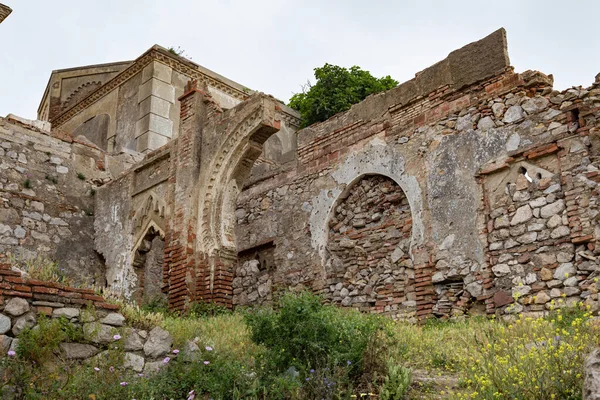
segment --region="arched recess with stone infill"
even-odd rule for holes
[[[345,188],[332,207],[328,224],[327,259],[325,265],[326,285],[323,291],[326,297],[334,303],[379,313],[384,313],[399,318],[412,318],[416,311],[416,300],[413,263],[410,255],[413,223],[411,208],[407,197],[401,187],[392,178],[379,174],[365,174],[359,176]]]
[[[164,255],[164,232],[161,231],[156,224],[152,223],[148,227],[135,249],[132,259],[132,266],[137,278],[131,294],[131,300],[135,301],[139,304],[144,304],[164,299],[165,297],[161,290],[163,282],[162,276]]]

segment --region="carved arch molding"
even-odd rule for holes
[[[205,179],[200,181],[198,231],[198,250],[210,255],[218,253],[222,257],[234,258],[237,253],[234,235],[235,219],[234,214],[236,200],[242,188],[243,183],[250,174],[253,165],[262,153],[264,142],[280,129],[280,121],[276,119],[276,101],[262,95],[247,101],[244,117],[235,124],[218,147],[217,151],[202,155],[211,160],[203,165],[207,174]]]
[[[164,238],[165,234],[165,224],[166,226],[165,216],[167,208],[164,200],[157,196],[157,195],[151,191],[141,203],[141,205],[134,211],[133,215],[132,232],[134,240],[133,253],[137,250],[149,230],[153,229],[154,231],[158,232],[160,236]]]

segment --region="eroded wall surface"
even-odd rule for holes
[[[298,132],[298,166],[261,181],[250,182],[237,200],[237,248],[245,258],[240,263],[233,282],[234,304],[268,302],[271,291],[279,287],[306,287],[323,294],[331,302],[408,319],[431,315],[446,317],[497,312],[541,314],[555,305],[583,301],[598,310],[596,242],[597,238],[597,127],[599,85],[554,92],[551,78],[539,72],[514,73],[508,61],[503,30],[452,53],[445,60],[418,74],[415,79],[383,94],[373,95],[347,112]],[[401,189],[411,215],[394,216],[386,227],[385,215],[395,209],[391,204],[374,210],[376,199],[384,199],[392,181]],[[376,189],[365,190],[364,181],[379,182]],[[410,238],[403,237],[401,226],[411,230]],[[366,197],[347,206],[348,199]],[[398,240],[410,242],[399,247]]]
[[[332,303],[411,320],[433,316],[445,318],[476,314],[511,314],[519,311],[538,316],[559,305],[583,301],[597,312],[598,239],[598,128],[600,84],[558,92],[552,89],[552,77],[531,70],[516,74],[509,63],[505,33],[503,29],[451,53],[448,57],[390,91],[373,96],[328,120],[295,133],[287,112],[266,95],[255,95],[226,111],[207,85],[188,85],[179,100],[179,131],[168,144],[147,154],[145,159],[106,187],[97,195],[96,248],[107,259],[107,283],[131,298],[139,298],[147,287],[157,292],[157,252],[164,248],[161,289],[174,309],[202,299],[233,306],[270,303],[280,288],[310,288]],[[161,66],[148,79],[167,79]],[[277,154],[278,162],[268,159],[269,154]]]
[[[0,120],[0,257],[14,256],[21,261],[38,258],[50,261],[58,261],[60,268],[77,282],[85,282],[89,284],[104,285],[104,261],[94,250],[94,201],[96,187],[112,178],[106,167],[108,162],[103,152],[87,143],[73,141],[70,136],[52,136],[47,128],[47,124],[40,121],[29,121],[10,116]]]

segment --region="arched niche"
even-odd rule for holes
[[[140,239],[136,245],[132,259],[132,264],[137,280],[132,289],[130,299],[142,304],[163,299],[164,295],[161,290],[163,282],[164,234],[157,225],[150,223],[144,234]]]
[[[416,311],[416,300],[413,262],[410,255],[413,226],[412,212],[407,196],[399,185],[390,177],[379,174],[365,174],[359,176],[349,184],[336,200],[328,219],[327,259],[325,263],[326,286],[323,291],[326,297],[334,303],[392,315],[402,318],[408,317]]]
[[[412,231],[411,248],[422,246],[424,242],[423,205],[423,199],[420,186],[416,177],[406,174],[404,156],[389,146],[382,139],[375,138],[360,151],[351,154],[330,174],[337,186],[327,189],[322,189],[319,194],[311,199],[312,207],[309,222],[311,237],[311,245],[318,253],[324,266],[327,261],[327,255],[326,246],[329,229],[328,222],[332,214],[337,199],[358,180],[365,175],[379,174],[388,177],[401,187],[407,197],[412,213]]]

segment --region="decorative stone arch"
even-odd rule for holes
[[[237,250],[234,236],[235,218],[235,203],[244,181],[249,175],[254,162],[262,152],[264,142],[280,129],[279,107],[273,98],[258,93],[225,112],[211,97],[206,87],[190,80],[181,98],[179,135],[172,144],[170,182],[173,182],[169,203],[172,217],[168,219],[165,253],[165,274],[169,297],[169,308],[184,309],[189,303],[200,300],[211,301],[231,306],[233,294],[232,284],[234,267],[237,259]]]
[[[164,239],[166,226],[165,215],[167,209],[164,201],[155,194],[151,193],[146,198],[142,203],[142,204],[134,213],[132,220],[132,225],[134,242],[133,251],[134,253],[150,227],[161,233]]]
[[[201,185],[198,208],[199,212],[198,249],[209,255],[220,255],[228,258],[235,257],[237,251],[234,237],[236,200],[242,188],[243,183],[250,174],[253,165],[262,153],[265,141],[279,130],[280,123],[275,118],[276,107],[274,101],[262,96],[248,101],[246,107],[251,110],[235,124],[233,128],[215,152],[205,171],[210,171],[204,182],[200,181]]]

